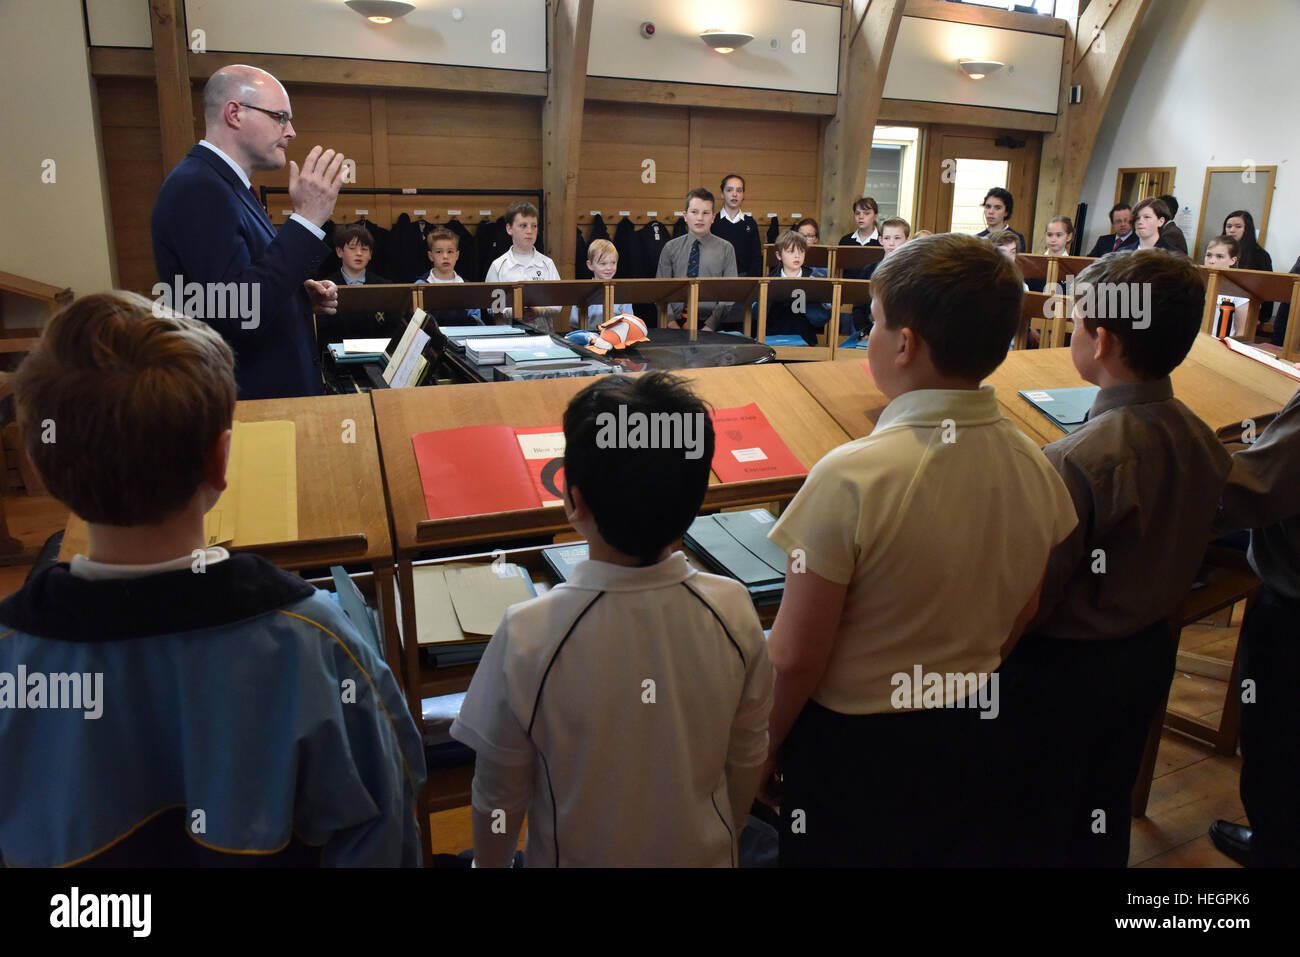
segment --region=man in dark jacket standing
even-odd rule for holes
[[[272,75],[250,66],[232,65],[215,72],[204,89],[205,136],[169,174],[158,194],[151,221],[154,258],[160,281],[153,291],[171,308],[207,322],[223,336],[235,352],[239,399],[251,399],[321,394],[322,385],[312,320],[313,310],[332,315],[338,309],[336,285],[310,279],[328,251],[321,226],[332,214],[343,176],[343,154],[313,146],[300,171],[297,163],[289,163],[289,194],[295,213],[277,233],[251,185],[250,175],[284,167],[289,141],[295,137],[288,94]]]

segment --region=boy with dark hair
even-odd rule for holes
[[[1159,197],[1169,211],[1169,215],[1165,224],[1161,230],[1161,237],[1167,248],[1188,255],[1188,247],[1185,235],[1175,221],[1180,208],[1177,198],[1171,194],[1166,194]]]
[[[336,227],[331,237],[334,249],[342,268],[324,277],[341,288],[346,286],[388,284],[392,281],[368,269],[374,250],[374,237],[364,225],[353,224]],[[333,315],[317,314],[316,321],[317,343],[323,352],[331,342],[340,342],[345,338],[373,338],[392,337],[401,326],[381,312],[349,311]]]
[[[1100,259],[1077,276],[1071,356],[1081,377],[1101,387],[1084,426],[1042,450],[1068,487],[1080,520],[1074,532],[1052,552],[1036,620],[1007,664],[1004,694],[1010,726],[1038,742],[1017,746],[1016,766],[1042,765],[1048,776],[1023,781],[1026,803],[1041,795],[1041,828],[1016,820],[1039,863],[1124,867],[1128,862],[1130,800],[1150,725],[1169,688],[1177,646],[1166,621],[1193,585],[1231,464],[1229,455],[1206,424],[1174,397],[1169,374],[1184,360],[1198,333],[1206,285],[1190,260],[1149,249]]]
[[[992,187],[987,192],[983,202],[983,210],[987,228],[976,234],[977,238],[988,238],[992,232],[1000,229],[1006,230],[1016,237],[1018,244],[1017,252],[1022,253],[1026,251],[1027,247],[1024,236],[1008,225],[1014,208],[1014,197],[1010,191],[1001,187]]]
[[[1249,563],[1263,581],[1260,594],[1242,625],[1240,636],[1241,681],[1253,683],[1254,693],[1242,705],[1241,736],[1242,759],[1240,792],[1250,824],[1248,828],[1220,819],[1209,828],[1213,844],[1236,861],[1249,866],[1300,867],[1300,698],[1294,679],[1300,671],[1300,642],[1296,642],[1296,622],[1300,620],[1300,396],[1298,392],[1249,447],[1233,455],[1233,467],[1222,496],[1217,531],[1250,528]]]
[[[373,254],[374,242],[372,234],[364,225],[352,224],[336,228],[332,238],[335,251],[342,265],[339,271],[326,277],[340,286],[347,285],[388,284],[390,280],[366,271]]]
[[[1051,548],[1068,534],[1076,520],[1066,489],[1030,440],[1000,412],[993,390],[980,384],[1003,360],[1020,316],[1022,286],[1013,265],[991,246],[970,236],[947,234],[908,241],[879,264],[872,281],[876,324],[866,354],[875,385],[890,400],[870,435],[843,445],[820,460],[769,536],[790,554],[785,591],[768,646],[777,674],[770,730],[772,756],[783,768],[781,859],[783,865],[931,866],[981,863],[977,852],[991,795],[988,736],[999,708],[996,670],[1036,607],[1039,583]]]
[[[655,278],[733,277],[737,276],[736,250],[730,243],[710,231],[713,218],[714,197],[710,190],[700,187],[690,191],[685,198],[685,218],[688,232],[668,242],[661,253]],[[700,317],[708,316],[702,326],[714,332],[730,319],[732,302],[700,302],[699,308]],[[682,329],[685,325],[682,303],[670,303],[668,309],[668,328]]]
[[[746,590],[733,580],[694,571],[674,546],[702,505],[715,443],[707,408],[681,381],[663,372],[634,378],[606,377],[577,394],[565,413],[565,512],[571,524],[589,540],[590,557],[564,582],[538,598],[511,607],[488,645],[451,733],[477,752],[472,794],[476,866],[508,865],[527,813],[527,866],[735,866],[738,834],[748,815],[766,753],[766,728],[771,699],[771,669],[758,619]]]
[[[210,326],[163,311],[135,293],[110,292],[82,298],[54,317],[15,377],[16,406],[28,453],[51,492],[89,525],[89,554],[41,569],[0,605],[0,676],[70,675],[81,686],[72,706],[18,710],[0,679],[0,762],[7,783],[0,791],[0,862],[12,866],[340,865],[417,865],[421,859],[416,807],[425,776],[421,740],[389,668],[333,601],[297,577],[252,554],[205,546],[203,518],[225,489],[236,393],[231,350]]]

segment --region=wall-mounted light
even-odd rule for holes
[[[981,79],[1003,68],[1005,64],[1000,61],[986,61],[966,59],[959,59],[958,63],[960,68],[972,79]]]
[[[752,41],[754,36],[745,33],[727,32],[715,29],[711,29],[700,33],[698,37],[717,52],[723,54],[728,54]]]
[[[385,24],[408,14],[415,9],[414,4],[400,0],[346,0],[346,5],[351,9],[374,23]]]

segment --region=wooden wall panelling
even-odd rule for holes
[[[577,220],[587,236],[591,210],[599,210],[611,234],[622,210],[630,211],[637,222],[646,222],[649,210],[657,213],[660,221],[671,225],[687,191],[692,187],[689,169],[689,112],[686,108],[648,105],[631,111],[626,105],[588,100],[585,107],[577,191]],[[643,182],[644,160],[654,160],[654,182]]]
[[[819,117],[804,114],[764,113],[699,109],[692,112],[698,115],[705,135],[701,149],[700,175],[704,185],[721,198],[719,186],[723,176],[735,172],[746,179],[745,210],[754,216],[765,234],[768,224],[767,213],[776,212],[782,225],[789,225],[795,212],[817,218],[820,171],[819,159]]]
[[[97,89],[113,240],[116,251],[118,287],[149,294],[156,280],[150,234],[150,217],[154,200],[164,177],[157,91],[153,80],[100,77],[97,82]]]

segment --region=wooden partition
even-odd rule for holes
[[[431,92],[291,84],[290,92],[296,135],[288,154],[299,163],[316,143],[342,151],[356,162],[354,186],[428,187],[463,189],[535,189],[541,186],[541,101],[535,98],[500,94]],[[149,224],[153,204],[164,177],[156,88],[150,79],[98,76],[98,93],[113,231],[121,287],[148,294],[155,280]],[[459,198],[454,204],[441,197],[344,196],[336,206],[335,221],[355,221],[357,209],[367,209],[371,221],[388,228],[400,213],[424,209],[429,222],[446,222],[448,208],[461,210],[460,220],[468,226],[479,221],[481,209],[490,209],[492,218],[502,215],[513,196]],[[288,169],[253,176],[253,186],[288,186]],[[277,225],[287,219],[287,196],[272,197],[269,213]],[[202,136],[201,86],[192,91],[196,128]]]
[[[820,117],[801,114],[713,109],[652,104],[640,105],[588,101],[585,108],[581,160],[578,181],[578,221],[586,237],[593,209],[599,211],[611,234],[625,210],[639,226],[655,218],[671,227],[688,191],[701,185],[714,193],[721,208],[720,181],[729,173],[739,173],[746,181],[745,211],[753,215],[765,239],[769,212],[777,212],[780,224],[788,226],[796,213],[816,217],[819,202],[821,159]]]

